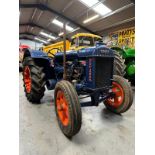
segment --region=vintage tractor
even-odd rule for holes
[[[45,86],[46,86],[48,90],[54,90],[54,98],[55,110],[59,126],[62,131],[67,137],[71,137],[78,133],[81,127],[82,122],[82,118],[81,107],[88,106],[98,106],[101,102],[111,111],[117,114],[125,113],[131,107],[133,100],[133,93],[130,85],[127,80],[122,77],[117,75],[113,75],[114,55],[114,51],[110,49],[103,45],[96,43],[96,46],[92,47],[85,48],[78,50],[73,50],[65,54],[57,49],[57,53],[53,54],[52,50],[49,50],[49,52],[37,51],[31,51],[29,50],[25,51],[23,65],[24,66],[23,73],[23,78],[24,84],[25,94],[28,100],[33,103],[40,103],[41,98],[44,96]],[[90,98],[90,101],[83,101],[82,98]]]
[[[121,56],[123,60],[121,61],[124,62],[124,66],[123,64],[121,65],[125,67],[125,73],[124,77],[128,79],[134,86],[135,82],[135,50],[134,48],[130,48],[126,47],[124,49],[117,47],[112,47],[111,49],[115,50],[117,53],[117,54]]]

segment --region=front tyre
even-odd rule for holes
[[[109,98],[104,101],[104,103],[107,108],[108,109],[113,112],[118,114],[126,112],[131,106],[133,102],[133,94],[132,89],[129,82],[127,80],[120,76],[116,75],[114,75],[113,77],[112,90],[113,94],[114,92],[114,96],[113,98]]]
[[[43,72],[43,68],[36,65],[34,61],[31,57],[26,57],[23,62],[23,76],[24,88],[25,94],[28,100],[29,101],[33,103],[40,103],[41,98],[44,96],[45,86],[45,74]]]
[[[79,132],[79,131],[81,127],[82,117],[81,108],[78,97],[77,93],[74,87],[70,82],[63,80],[59,82],[58,82],[55,88],[54,96],[55,98],[55,109],[58,122],[60,128],[64,135],[70,138]]]

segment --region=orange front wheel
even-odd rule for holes
[[[81,127],[82,117],[81,108],[78,97],[77,93],[74,87],[70,82],[63,80],[56,84],[54,96],[55,96],[55,109],[58,122],[59,126],[61,130],[64,134],[65,135],[70,138],[71,137],[78,133]]]
[[[61,90],[60,89],[57,93],[56,100],[56,104],[59,120],[60,118],[61,123],[65,126],[67,126],[69,123],[69,114],[68,105],[64,92]]]

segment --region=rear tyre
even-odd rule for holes
[[[60,128],[64,135],[70,138],[79,132],[80,128],[81,128],[82,120],[81,106],[80,105],[77,93],[74,87],[70,82],[63,80],[56,84],[54,95],[55,97],[55,109],[58,122]]]
[[[43,68],[36,65],[34,61],[31,57],[26,57],[23,62],[23,78],[25,94],[28,100],[29,101],[35,104],[40,103],[41,98],[44,96],[45,86],[45,74],[43,72]]]
[[[125,66],[125,61],[117,50],[116,52],[115,50],[114,55],[114,75],[118,75],[123,77],[124,76],[126,72],[125,73],[126,64]]]
[[[109,98],[104,101],[104,103],[107,108],[108,109],[113,112],[118,114],[126,112],[131,106],[133,102],[133,94],[132,89],[129,82],[127,80],[120,76],[116,75],[114,75],[113,78],[113,85],[112,92],[116,95],[112,98]]]
[[[19,62],[19,72],[22,72],[23,71],[23,67],[21,62]]]

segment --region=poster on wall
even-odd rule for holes
[[[120,48],[127,47],[134,48],[135,46],[135,28],[133,27],[131,28],[123,29],[109,34],[110,42],[111,46],[117,46],[122,47]]]

